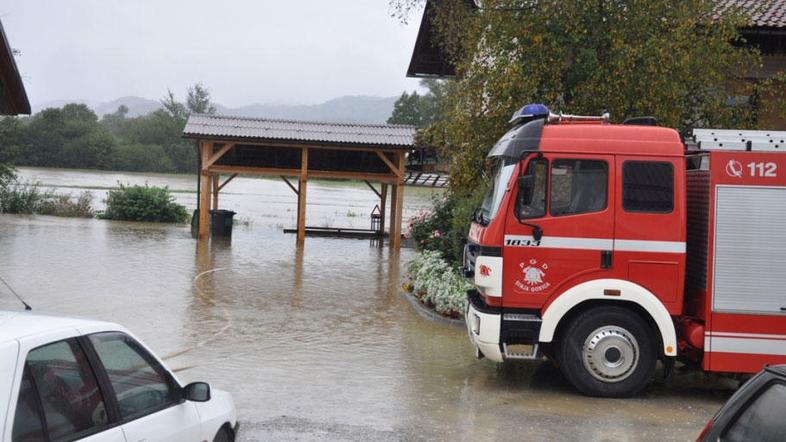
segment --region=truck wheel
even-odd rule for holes
[[[650,327],[640,315],[623,307],[611,306],[592,309],[582,313],[574,319],[561,336],[558,357],[563,374],[578,390],[587,395],[605,397],[629,397],[641,391],[652,379],[656,363],[656,340]]]

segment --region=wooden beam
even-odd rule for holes
[[[209,226],[209,213],[211,182],[208,170],[206,163],[209,158],[209,149],[211,145],[202,140],[199,144],[202,164],[200,183],[200,195],[198,227],[198,239],[204,239],[208,238]]]
[[[301,247],[304,243],[305,235],[306,203],[307,191],[308,167],[308,148],[303,147],[301,153],[301,164],[298,191],[298,214],[297,237],[297,245]]]
[[[219,203],[219,180],[220,176],[217,174],[212,175],[212,181],[213,201],[212,206],[213,210],[218,210],[219,206],[218,201]]]
[[[219,159],[232,148],[236,145],[233,143],[228,143],[223,146],[217,151],[212,153],[207,162],[207,167],[209,167],[215,163]]]
[[[368,180],[363,180],[368,187],[379,197],[381,198],[381,193],[378,191],[376,189]]]
[[[295,188],[285,176],[281,176],[282,180],[291,188],[296,195],[299,195],[299,192],[297,188]]]
[[[314,178],[331,178],[361,180],[367,180],[371,182],[385,183],[392,184],[400,181],[399,177],[391,174],[352,172],[308,170],[308,176]],[[300,174],[300,169],[270,168],[243,166],[214,165],[209,168],[211,173],[230,173],[251,174],[273,176],[279,176],[298,177]]]
[[[401,238],[401,228],[403,212],[403,200],[404,194],[403,177],[403,171],[405,166],[404,157],[404,153],[399,153],[396,157],[397,166],[400,173],[402,172],[399,176],[399,182],[393,186],[394,191],[392,196],[395,201],[395,209],[391,207],[391,213],[394,225],[391,225],[391,231],[390,248],[397,250],[400,248]],[[395,237],[393,232],[395,229]]]
[[[306,146],[310,149],[329,150],[336,150],[359,151],[369,152],[378,151],[390,153],[400,152],[402,151],[407,152],[413,148],[410,146],[399,147],[395,146],[385,146],[381,147],[377,145],[373,146],[364,146],[360,147],[356,145],[324,145],[314,144]],[[203,140],[216,144],[223,144],[229,142],[237,145],[248,146],[271,147],[278,147],[294,149],[299,149],[303,144],[294,144],[278,141],[260,142],[249,141],[242,139],[222,139]],[[300,140],[298,143],[302,143]]]
[[[396,176],[400,177],[402,172],[399,169],[396,165],[387,158],[387,155],[379,151],[375,151],[375,152],[379,158],[383,160],[385,163]]]
[[[233,173],[222,183],[221,183],[218,187],[219,192],[221,190],[230,182],[236,177],[240,174],[236,173]]]
[[[387,198],[388,184],[382,183],[381,186],[381,191],[380,198],[381,202],[380,207],[380,214],[381,218],[380,223],[380,231],[384,233],[385,229],[386,221],[386,212]]]

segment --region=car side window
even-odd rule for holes
[[[51,441],[70,440],[86,435],[107,424],[108,420],[104,399],[95,376],[84,352],[75,338],[44,345],[29,352],[26,361],[33,382],[27,387],[36,389],[43,411],[46,431]]]
[[[44,440],[44,424],[42,420],[42,414],[41,406],[34,387],[29,366],[25,365],[15,412],[12,433],[12,442],[35,442]]]
[[[546,212],[546,198],[548,182],[548,161],[544,159],[532,159],[528,165],[525,174],[521,179],[519,189],[519,194],[516,208],[519,219],[539,218],[545,216]]]
[[[623,188],[623,209],[627,212],[658,213],[672,213],[674,206],[674,172],[672,163],[647,161],[624,161],[623,166],[623,176],[622,180]]]
[[[769,386],[763,393],[759,394],[737,418],[729,426],[720,439],[725,442],[749,441],[769,442],[783,441],[786,434],[786,420],[783,416],[783,408],[786,403],[786,384],[776,383]]]
[[[146,415],[166,407],[176,402],[177,396],[175,389],[166,373],[149,353],[130,337],[121,333],[99,333],[88,336],[105,370],[118,402],[120,414],[123,420],[129,420]]]
[[[552,162],[551,179],[551,198],[550,211],[552,216],[559,216],[598,212],[604,210],[607,206],[608,172],[608,165],[605,161],[576,159],[559,159]]]

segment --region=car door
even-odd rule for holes
[[[538,308],[546,304],[549,299],[582,278],[597,278],[597,272],[609,271],[613,249],[614,217],[613,193],[614,165],[612,156],[593,155],[546,154],[530,157],[517,190],[516,209],[508,212],[503,252],[504,266],[503,306],[518,308]],[[536,239],[538,229],[543,235]]]
[[[153,441],[190,442],[201,440],[201,425],[199,415],[194,404],[181,398],[180,387],[166,369],[140,344],[131,337],[121,332],[93,333],[87,337],[96,355],[111,387],[126,439],[130,442]]]
[[[102,390],[83,348],[75,337],[41,345],[29,351],[21,368],[18,392],[11,406],[14,411],[11,432],[11,442],[22,442],[47,440],[55,442],[81,440],[92,442],[124,442],[125,438],[122,429],[116,426],[107,406],[106,392]]]

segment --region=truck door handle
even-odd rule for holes
[[[601,269],[607,269],[611,268],[612,264],[612,251],[604,250],[605,251],[601,251]]]

